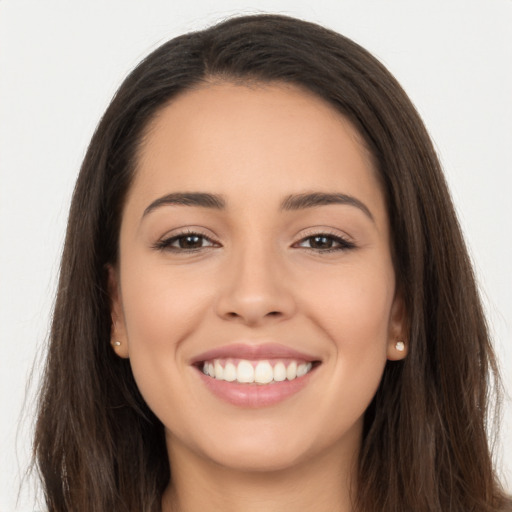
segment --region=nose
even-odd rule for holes
[[[265,324],[269,322],[278,322],[291,317],[295,313],[296,305],[286,273],[280,264],[278,257],[270,251],[260,247],[252,250],[248,249],[232,258],[227,264],[223,275],[219,276],[221,283],[216,305],[216,314],[225,320],[234,321],[253,327]]]

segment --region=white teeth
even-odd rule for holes
[[[307,366],[304,362],[303,364],[300,364],[297,368],[297,377],[301,377],[305,375],[307,372]]]
[[[293,362],[288,365],[286,374],[288,380],[292,380],[296,378],[297,376],[297,366],[296,362]]]
[[[249,361],[243,360],[239,362],[237,369],[237,378],[238,382],[245,383],[250,383],[254,382],[254,369],[252,365]]]
[[[285,366],[281,361],[274,366],[273,373],[274,375],[273,380],[280,382],[285,380],[287,375]]]
[[[231,382],[236,380],[237,378],[237,370],[234,364],[230,362],[228,362],[225,367],[224,370],[223,376],[225,381]]]
[[[221,365],[219,361],[215,361],[214,365],[215,373],[215,378],[222,380],[223,379],[224,369]]]
[[[291,362],[286,366],[282,361],[277,362],[273,367],[267,359],[256,363],[246,360],[239,360],[237,367],[230,361],[216,359],[208,362],[204,362],[202,369],[203,373],[218,380],[224,380],[228,382],[251,383],[256,383],[261,385],[288,380],[293,380],[307,374],[312,368],[312,362],[298,364],[295,360]]]
[[[274,376],[273,375],[273,371],[272,367],[268,361],[259,361],[255,369],[254,376],[254,382],[261,384],[266,384],[272,381]]]

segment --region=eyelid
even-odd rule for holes
[[[301,247],[307,250],[320,254],[325,253],[350,250],[357,247],[354,241],[347,236],[328,228],[323,228],[319,227],[319,228],[312,229],[308,232],[303,233],[299,241],[292,246],[297,247],[304,242],[315,237],[324,237],[332,239],[338,244],[339,247],[323,249],[317,249],[310,247]]]
[[[211,248],[216,246],[220,246],[220,243],[213,237],[207,234],[199,228],[185,228],[180,231],[165,235],[153,244],[152,243],[152,248],[157,250],[174,252],[177,253],[184,253],[197,252],[202,250]],[[203,240],[207,240],[211,245],[187,249],[185,248],[173,247],[172,244],[180,239],[191,235],[195,235],[202,238]]]

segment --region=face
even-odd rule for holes
[[[386,360],[404,357],[394,346],[402,334],[403,306],[397,293],[390,249],[390,235],[384,197],[369,154],[352,125],[322,100],[291,86],[265,85],[248,87],[223,83],[211,85],[185,93],[163,109],[152,122],[140,153],[135,179],[126,200],[121,224],[119,265],[111,270],[112,313],[117,355],[129,358],[135,379],[146,402],[165,426],[171,463],[176,453],[185,453],[235,469],[271,470],[306,464],[327,454],[338,458],[359,450],[363,414],[377,390]]]

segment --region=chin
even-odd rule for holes
[[[296,450],[292,452],[285,449],[277,450],[273,447],[267,447],[255,446],[236,449],[230,449],[221,453],[212,453],[211,458],[215,463],[227,469],[243,473],[251,473],[249,472],[264,473],[282,471],[293,468],[300,464],[302,460],[307,458],[304,453],[298,454]]]

